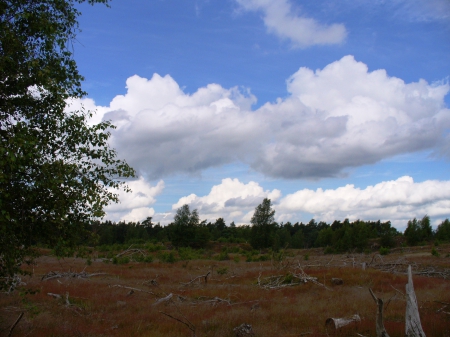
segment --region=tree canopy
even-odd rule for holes
[[[251,219],[252,229],[252,238],[251,243],[253,247],[258,249],[262,248],[266,248],[272,246],[274,233],[276,229],[277,224],[274,219],[275,214],[275,210],[272,209],[272,204],[270,199],[265,198],[260,205],[257,206],[253,215]]]
[[[81,86],[83,78],[79,73],[72,54],[72,44],[78,31],[77,18],[80,14],[74,5],[85,0],[0,0],[0,247],[0,277],[3,281],[20,271],[20,265],[31,253],[30,247],[37,242],[52,245],[60,255],[74,247],[85,232],[86,224],[104,214],[103,209],[109,202],[117,202],[116,188],[128,189],[122,178],[134,176],[134,170],[122,160],[117,159],[116,152],[108,145],[110,122],[105,122],[95,125],[88,124],[93,112],[83,110],[71,111],[67,100],[86,96]],[[108,0],[87,0],[91,4],[100,3],[107,4]],[[5,286],[6,282],[0,282],[0,287]]]

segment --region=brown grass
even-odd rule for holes
[[[243,323],[251,324],[256,336],[325,336],[329,335],[344,336],[375,336],[375,319],[376,307],[367,288],[372,288],[376,295],[389,303],[385,311],[385,327],[391,337],[404,336],[405,301],[399,292],[404,292],[406,281],[406,266],[402,273],[389,273],[372,268],[362,269],[358,263],[363,260],[370,262],[372,255],[347,255],[323,256],[320,250],[308,250],[309,260],[304,260],[305,251],[291,251],[291,265],[284,269],[279,269],[270,261],[258,262],[202,260],[182,261],[171,264],[157,262],[117,265],[95,262],[88,267],[83,259],[69,259],[59,260],[50,256],[41,257],[31,271],[33,276],[22,279],[28,284],[11,294],[0,294],[0,335],[7,336],[10,328],[22,311],[26,313],[14,331],[12,336],[128,336],[193,336],[191,329],[175,319],[194,325],[197,336],[234,336],[233,329]],[[414,285],[419,304],[423,328],[427,336],[450,336],[450,307],[440,310],[445,305],[437,302],[450,303],[450,280],[414,275]],[[401,260],[412,265],[414,270],[430,267],[443,269],[450,268],[450,258],[444,256],[450,247],[441,245],[439,249],[443,254],[438,258],[423,253],[432,251],[430,247],[419,247],[415,250],[399,251],[382,258],[384,263]],[[257,281],[259,276],[287,275],[300,262],[305,272],[330,289],[309,282],[301,285],[274,290],[266,290],[259,287]],[[108,275],[96,276],[89,279],[65,278],[41,281],[41,276],[51,271],[66,272],[70,270],[80,272],[84,270],[90,273],[103,272]],[[358,313],[363,321],[336,331],[326,331],[325,322],[328,317],[347,317]],[[207,283],[196,282],[186,286],[180,284],[212,271]],[[174,294],[173,300],[154,306],[154,302],[170,293]],[[343,279],[345,285],[333,286],[330,279],[335,277]],[[159,286],[144,285],[145,281],[153,279],[158,275]],[[136,288],[154,293],[134,291],[131,295],[129,289],[113,286],[118,285]],[[68,292],[71,305],[67,306],[63,298]],[[62,299],[52,298],[48,293],[62,294]],[[219,276],[217,270],[226,267],[228,272]],[[230,302],[211,301],[217,297]],[[38,292],[34,294],[26,293],[27,288]],[[350,261],[356,261],[355,267]]]

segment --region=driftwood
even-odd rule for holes
[[[48,293],[46,294],[57,299],[61,299],[62,298],[61,295],[53,293]]]
[[[255,335],[253,331],[252,326],[249,324],[244,323],[239,326],[234,328],[233,331],[234,332],[236,337],[242,337],[253,336]]]
[[[116,255],[115,258],[128,256],[132,256],[131,257],[135,254],[139,254],[143,256],[147,256],[147,255],[143,250],[139,249],[136,248],[132,249],[133,243],[129,248],[124,251],[121,252]],[[113,261],[113,259],[109,259],[109,261]]]
[[[406,303],[405,326],[405,335],[408,337],[425,337],[425,334],[422,328],[419,314],[416,296],[414,290],[412,278],[411,265],[408,268],[408,282],[406,285]]]
[[[201,303],[209,303],[213,305],[214,307],[216,304],[223,303],[224,303],[230,306],[231,306],[231,304],[230,300],[223,299],[218,297],[214,297],[214,298],[211,299],[211,298],[203,300]]]
[[[156,295],[153,292],[136,288],[127,286],[120,285],[116,284],[118,285],[110,285],[109,287],[113,288],[116,287],[127,289],[134,292],[135,291],[147,293],[152,295]]]
[[[204,283],[207,284],[207,279],[210,274],[211,274],[210,270],[207,274],[198,276],[193,279],[191,279],[191,281],[187,283],[180,283],[184,286],[187,286],[192,284],[196,281],[199,280],[204,279]]]
[[[63,296],[58,294],[52,293],[47,293],[47,295],[57,299],[62,299],[63,297]],[[66,306],[70,306],[71,304],[69,300],[69,294],[70,293],[66,292],[65,297],[65,302]]]
[[[159,304],[170,300],[173,296],[173,294],[171,293],[165,297],[158,299],[154,304],[153,302],[153,306],[155,306]]]
[[[377,337],[389,337],[389,336],[384,326],[383,319],[383,309],[384,303],[382,299],[381,298],[377,298],[371,289],[369,288],[370,293],[372,297],[377,305],[376,324],[376,329]]]
[[[332,290],[321,283],[317,281],[317,277],[312,277],[305,273],[299,262],[298,265],[293,272],[291,272],[285,275],[281,275],[271,276],[261,279],[261,273],[258,277],[257,283],[261,288],[269,290],[274,289],[279,289],[304,284],[308,282],[324,287],[328,290]]]
[[[334,329],[335,330],[339,329],[352,323],[360,322],[361,320],[360,316],[356,314],[351,317],[343,318],[328,318],[325,323],[325,324],[327,328],[329,327]]]
[[[90,274],[86,272],[83,270],[83,271],[78,273],[69,271],[70,272],[64,272],[52,271],[42,276],[41,281],[46,281],[57,278],[74,278],[85,279],[96,276],[102,275],[106,275],[108,273],[94,273]]]

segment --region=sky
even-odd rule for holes
[[[265,198],[271,198],[277,222],[308,222],[313,219],[330,223],[336,220],[390,220],[397,229],[404,230],[409,219],[430,216],[434,227],[450,215],[450,0],[112,0],[109,9],[103,5],[80,5],[80,32],[73,44],[74,57],[85,80],[82,85],[89,95],[72,103],[72,108],[83,107],[97,111],[90,124],[109,119],[117,128],[111,131],[110,145],[136,170],[138,177],[127,182],[133,193],[118,192],[121,202],[106,207],[106,220],[143,221],[149,216],[164,225],[171,222],[178,208],[186,204],[199,212],[201,219],[213,222],[222,216],[226,223],[249,224],[255,208]]]

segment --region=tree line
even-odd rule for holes
[[[255,249],[262,249],[271,248],[275,250],[282,248],[291,248],[298,249],[320,247],[324,247],[326,253],[340,253],[352,251],[361,252],[365,250],[383,247],[390,248],[403,244],[412,245],[417,245],[431,240],[450,241],[450,223],[448,218],[440,224],[437,229],[433,230],[428,216],[418,219],[414,218],[408,222],[406,230],[402,233],[392,226],[390,222],[356,220],[351,222],[347,218],[343,221],[336,220],[331,223],[317,222],[313,219],[306,223],[298,222],[277,223],[274,218],[275,214],[270,199],[265,198],[261,204],[256,207],[249,225],[236,226],[232,221],[228,226],[223,218],[218,218],[213,222],[205,220],[201,221],[197,210],[191,210],[188,204],[178,209],[172,222],[166,226],[153,223],[151,216],[141,222],[124,222],[98,221],[89,227],[93,235],[88,243],[95,243],[101,245],[126,244],[149,242],[170,242],[173,247],[205,248],[211,241],[235,243],[248,243]]]

